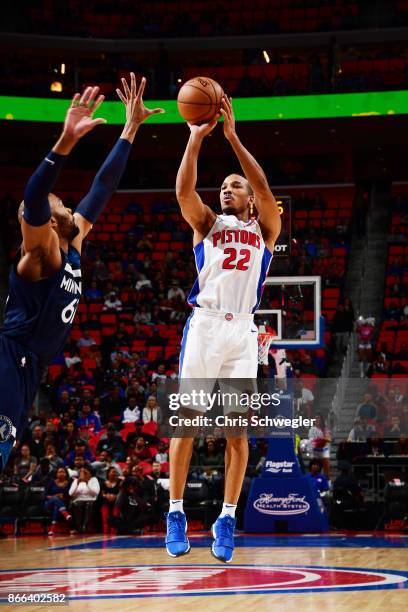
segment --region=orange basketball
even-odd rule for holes
[[[178,95],[177,101],[179,113],[187,122],[196,123],[202,123],[211,121],[220,110],[222,98],[224,94],[222,87],[217,82],[210,78],[198,76],[186,82],[181,88]]]

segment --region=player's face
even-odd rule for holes
[[[251,196],[248,190],[248,183],[246,179],[237,174],[233,174],[225,178],[221,186],[220,197],[221,206],[223,214],[232,215],[241,215],[248,212]]]
[[[51,207],[51,214],[57,225],[59,235],[70,242],[79,234],[79,229],[75,222],[75,220],[71,209],[64,206],[63,202],[53,194],[49,194],[49,199]]]

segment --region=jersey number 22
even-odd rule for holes
[[[224,248],[224,254],[227,255],[223,262],[222,268],[230,270],[232,269],[236,269],[244,271],[248,270],[248,261],[249,263],[251,253],[249,249],[242,249],[237,253],[236,249],[232,247]],[[238,255],[240,258],[236,262]]]

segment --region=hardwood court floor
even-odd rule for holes
[[[64,592],[70,597],[68,609],[77,611],[118,610],[125,611],[142,610],[148,612],[188,612],[203,608],[208,612],[226,610],[233,607],[234,612],[251,610],[315,612],[324,608],[329,611],[377,611],[406,609],[408,605],[408,536],[373,537],[368,534],[354,536],[341,534],[334,536],[239,536],[232,566],[219,563],[211,556],[208,536],[191,536],[191,552],[182,558],[171,559],[162,548],[162,537],[54,537],[30,536],[0,541],[0,598],[7,600],[7,593],[49,593]],[[52,604],[27,604],[22,607],[15,605],[6,608],[30,611],[65,609]]]

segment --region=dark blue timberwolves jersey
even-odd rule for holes
[[[9,294],[6,305],[5,321],[0,333],[12,339],[38,356],[42,365],[51,362],[55,355],[61,352],[66,342],[81,296],[81,280],[80,255],[74,247],[70,246],[67,255],[61,249],[62,261],[61,269],[49,278],[34,282],[26,281],[16,274],[18,258],[14,263],[9,279]]]

